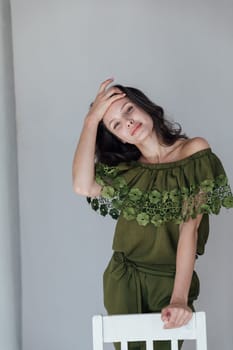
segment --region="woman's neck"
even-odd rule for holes
[[[176,160],[176,158],[179,158],[179,154],[178,156],[179,151],[185,140],[183,139],[178,140],[172,145],[166,145],[161,142],[156,135],[153,134],[145,140],[142,144],[138,145],[136,145],[139,150],[140,150],[141,154],[140,161],[144,163],[162,163],[164,162]],[[178,153],[176,152],[174,151],[178,149]]]

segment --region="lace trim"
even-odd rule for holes
[[[113,219],[117,219],[121,213],[126,220],[136,220],[140,226],[145,226],[150,223],[155,226],[159,226],[164,223],[169,222],[180,223],[190,218],[195,218],[199,213],[215,214],[219,213],[221,206],[228,208],[233,207],[233,197],[226,175],[221,175],[212,180],[205,180],[197,186],[184,187],[180,189],[176,189],[169,191],[165,191],[161,192],[156,189],[152,189],[151,191],[143,192],[137,187],[129,188],[124,178],[120,176],[113,179],[111,185],[105,185],[102,179],[97,174],[96,181],[103,186],[101,197],[95,198],[86,197],[88,202],[94,210],[105,216],[109,214]],[[105,175],[115,176],[116,168],[106,167],[105,171]]]

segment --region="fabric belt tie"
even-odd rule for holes
[[[130,260],[121,252],[114,252],[113,256],[110,263],[111,266],[110,271],[111,275],[114,279],[118,281],[123,278],[128,281],[132,280],[133,286],[134,286],[134,290],[136,294],[137,312],[140,313],[142,312],[141,288],[140,277],[139,272],[142,272],[146,274],[150,274],[154,276],[163,277],[170,277],[174,278],[175,274],[175,265],[159,265],[159,264],[147,266],[145,265],[136,263]]]

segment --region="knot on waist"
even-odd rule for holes
[[[123,263],[129,266],[131,266],[135,268],[137,268],[137,264],[126,257],[124,253],[122,252],[116,252],[118,251],[114,252],[113,257],[114,260],[119,263]]]
[[[119,272],[121,276],[127,272],[127,270],[132,270],[130,271],[135,272],[137,271],[156,276],[166,277],[170,277],[174,278],[175,274],[175,269],[176,269],[175,265],[160,264],[156,264],[148,265],[136,262],[133,261],[127,258],[123,252],[119,252],[115,251],[111,260],[112,260],[113,265],[111,270],[112,273],[117,272],[119,278]]]

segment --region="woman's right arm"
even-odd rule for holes
[[[72,170],[73,184],[73,188],[76,193],[81,195],[94,197],[100,195],[101,187],[94,179],[95,174],[94,173],[95,147],[97,130],[98,126],[98,121],[95,120],[95,118],[91,118],[88,114],[85,119],[78,144],[74,156]]]
[[[95,100],[90,108],[89,112],[85,118],[83,126],[77,147],[74,156],[72,170],[73,184],[73,188],[76,193],[81,195],[93,197],[98,196],[101,190],[101,186],[95,181],[95,148],[98,124],[102,119],[107,110],[113,102],[125,96],[118,88],[111,87],[106,90],[107,86],[112,83],[113,79],[108,79],[102,83]]]

